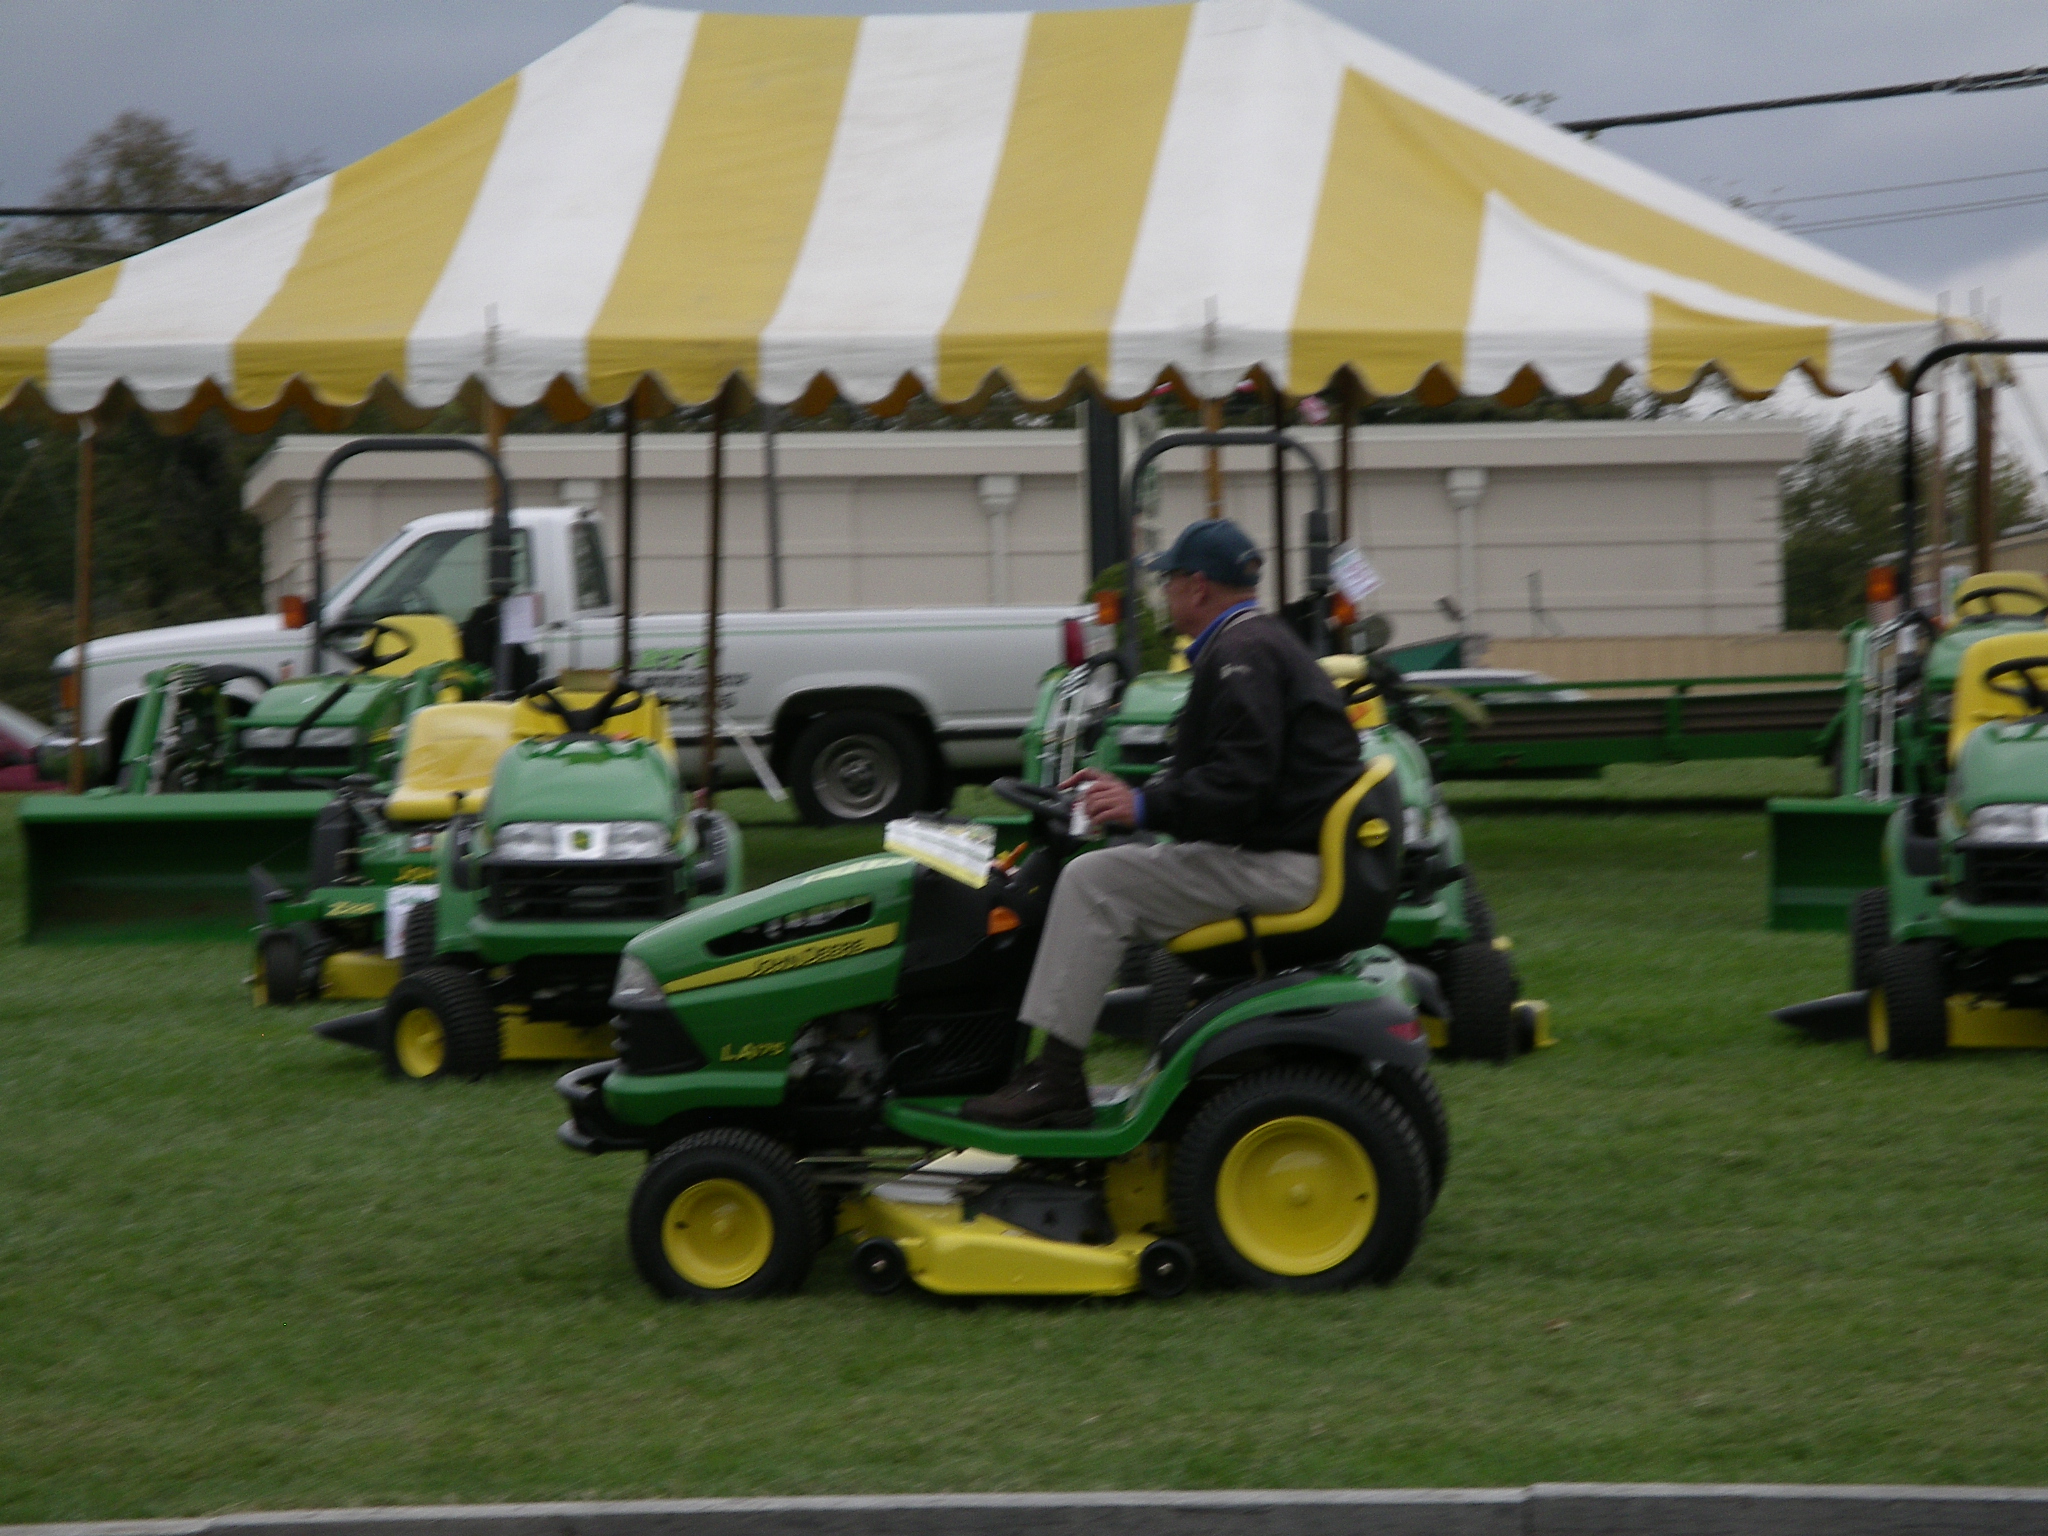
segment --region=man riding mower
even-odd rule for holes
[[[1946,792],[1904,799],[1886,825],[1883,852],[1886,885],[1860,895],[1851,911],[1850,962],[1852,992],[1779,1011],[1778,1018],[1824,1036],[1866,1032],[1872,1053],[1894,1059],[1938,1054],[1949,1048],[2048,1047],[2048,633],[2037,629],[1994,635],[1971,644],[1959,667],[1948,738]]]
[[[1411,1252],[1448,1160],[1448,1135],[1406,966],[1375,943],[1390,911],[1400,858],[1400,806],[1389,758],[1364,765],[1335,692],[1300,646],[1247,602],[1257,556],[1233,526],[1209,522],[1194,550],[1169,584],[1177,625],[1196,637],[1188,755],[1145,807],[1104,774],[1077,793],[1001,779],[995,793],[1030,813],[1030,841],[965,878],[888,854],[824,868],[658,927],[627,946],[613,1000],[621,1059],[574,1070],[557,1087],[573,1110],[560,1138],[577,1150],[651,1152],[628,1216],[633,1255],[645,1279],[664,1295],[748,1298],[794,1287],[835,1230],[854,1233],[856,1277],[879,1293],[906,1280],[944,1294],[1178,1294],[1195,1274],[1270,1289],[1317,1290],[1395,1278]],[[1129,934],[1151,932],[1203,973],[1203,999],[1158,1046],[1129,1089],[1089,1092],[1080,1057]],[[1124,841],[1085,855],[1077,820],[1171,826],[1180,842]],[[1047,1031],[1041,1057],[1023,1061],[1032,1025]],[[903,1148],[962,1149],[936,1158]]]
[[[326,1038],[378,1050],[394,1077],[484,1077],[509,1059],[589,1059],[611,1053],[608,998],[620,951],[629,939],[666,918],[737,892],[744,883],[739,833],[730,818],[709,809],[683,813],[666,708],[625,684],[572,674],[531,684],[516,702],[449,706],[423,714],[427,728],[410,744],[400,785],[378,811],[397,839],[422,839],[433,876],[433,898],[408,903],[391,936],[405,972],[389,990],[381,1009],[314,1026]],[[431,815],[445,820],[444,831],[415,832]],[[485,760],[491,765],[482,785],[473,778]]]

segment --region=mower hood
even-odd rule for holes
[[[673,827],[678,819],[675,782],[666,761],[652,744],[638,739],[557,736],[521,740],[500,760],[489,800],[489,825],[494,829],[517,821],[656,821]]]
[[[1950,784],[1950,800],[1964,821],[1973,810],[1992,804],[2048,802],[2048,716],[2023,719],[1990,722],[1973,731],[1965,743]]]

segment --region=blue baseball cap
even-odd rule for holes
[[[1161,574],[1184,572],[1202,575],[1224,587],[1249,588],[1257,586],[1264,561],[1257,547],[1238,525],[1227,519],[1202,519],[1185,526],[1168,550],[1142,559],[1143,568]]]

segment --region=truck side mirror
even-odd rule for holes
[[[308,623],[308,607],[305,599],[298,595],[285,595],[280,600],[280,611],[285,629],[294,630],[305,628]]]

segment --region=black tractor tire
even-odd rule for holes
[[[258,965],[267,1004],[290,1005],[301,1001],[304,994],[303,983],[304,958],[296,935],[289,930],[277,930],[263,935],[258,944]]]
[[[1153,955],[1159,952],[1159,946],[1144,940],[1134,940],[1127,945],[1116,974],[1114,985],[1119,988],[1148,984],[1150,978],[1150,965]]]
[[[750,1299],[795,1290],[802,1284],[816,1255],[821,1221],[818,1190],[783,1145],[757,1132],[727,1128],[699,1132],[682,1138],[651,1159],[637,1184],[629,1207],[628,1234],[633,1261],[645,1281],[662,1296],[700,1300]]]
[[[479,1079],[496,1073],[501,1066],[500,1023],[480,977],[470,971],[436,963],[402,977],[385,999],[378,1032],[379,1052],[391,1077],[410,1080]]]
[[[804,820],[814,826],[876,824],[909,815],[924,805],[934,769],[929,752],[914,730],[900,718],[869,710],[842,710],[823,715],[806,726],[794,741],[789,760],[788,787]]]
[[[1489,941],[1474,940],[1443,952],[1436,966],[1451,1016],[1447,1022],[1448,1053],[1468,1059],[1507,1062],[1516,1054],[1516,1027],[1513,1011],[1516,988],[1512,963]]]
[[[407,909],[403,924],[400,967],[402,975],[411,975],[434,963],[437,934],[438,902],[418,902]]]
[[[1888,890],[1881,887],[1863,890],[1853,900],[1849,911],[1850,987],[1851,991],[1866,990],[1877,987],[1876,957],[1891,941]]]
[[[1470,939],[1490,943],[1498,934],[1496,919],[1489,902],[1479,888],[1474,877],[1468,874],[1462,878],[1464,913]]]
[[[309,859],[309,885],[316,889],[334,884],[347,873],[346,865],[349,852],[356,844],[359,834],[355,810],[342,799],[328,801],[317,813],[311,835]]]
[[[1150,988],[1145,1017],[1146,1043],[1153,1046],[1185,1017],[1192,1005],[1192,992],[1197,973],[1168,950],[1158,949],[1150,956],[1147,981]]]
[[[1424,1148],[1429,1174],[1428,1203],[1432,1209],[1445,1181],[1451,1152],[1451,1139],[1448,1115],[1441,1093],[1427,1069],[1387,1065],[1380,1070],[1377,1082],[1408,1116]]]
[[[1875,958],[1875,982],[1870,1005],[1870,1045],[1872,1053],[1891,1060],[1936,1057],[1947,1050],[1947,992],[1942,941],[1915,940],[1884,947]]]
[[[1303,1292],[1340,1290],[1366,1281],[1384,1285],[1397,1277],[1414,1251],[1428,1208],[1428,1157],[1411,1119],[1388,1094],[1358,1074],[1321,1067],[1282,1067],[1251,1074],[1219,1092],[1198,1110],[1175,1149],[1168,1198],[1178,1233],[1192,1248],[1201,1274],[1251,1288]]]

